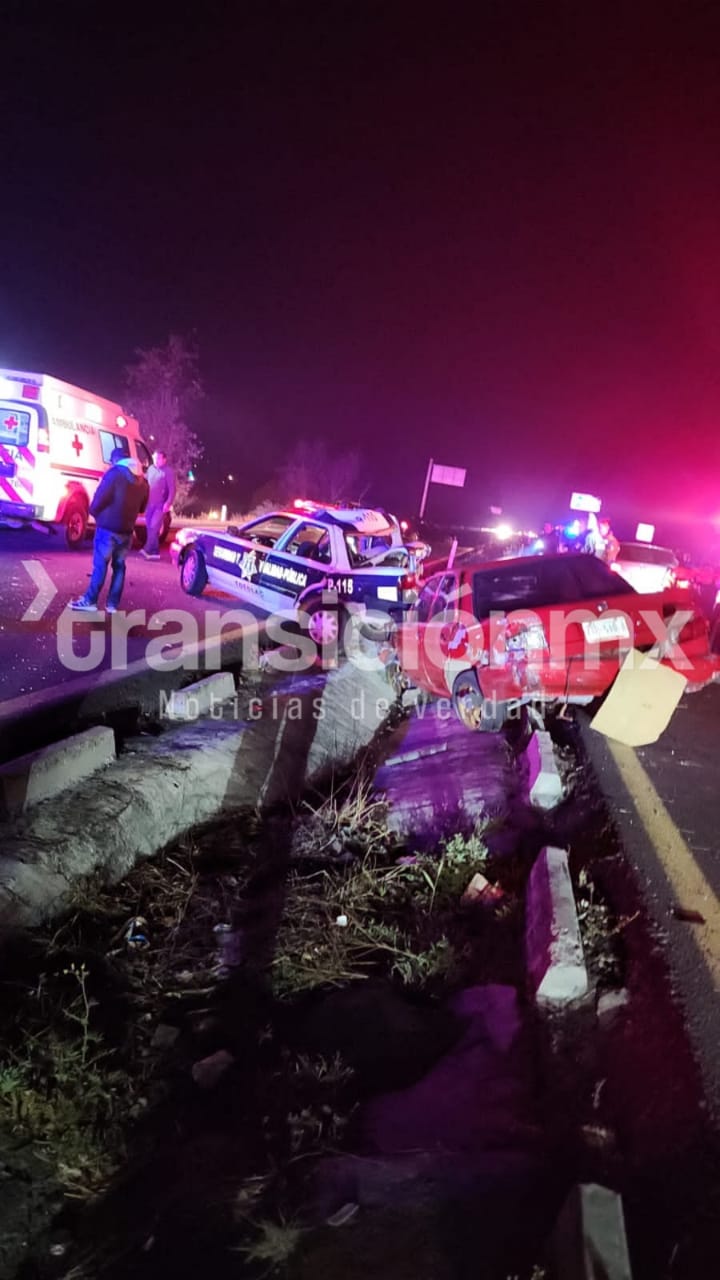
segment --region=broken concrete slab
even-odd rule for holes
[[[395,732],[389,745],[390,754],[375,775],[374,789],[386,798],[389,808],[389,826],[401,838],[414,837],[419,847],[436,845],[439,839],[486,816],[504,816],[520,792],[520,783],[511,749],[503,734],[480,733],[471,735],[444,702],[420,705]]]
[[[235,680],[231,672],[217,672],[181,689],[173,690],[163,710],[163,717],[170,720],[180,721],[195,720],[209,713],[219,704],[233,698],[236,691]]]
[[[621,1197],[617,1192],[598,1184],[581,1184],[574,1187],[562,1209],[550,1242],[549,1250],[553,1265],[553,1274],[559,1280],[593,1280],[600,1275],[606,1280],[633,1280]]]
[[[94,778],[37,807],[13,823],[0,825],[3,855],[0,859],[0,925],[33,926],[65,909],[79,880],[93,874],[108,882],[120,881],[140,859],[150,857],[192,828],[223,813],[246,807],[265,807],[295,798],[334,769],[348,767],[361,749],[368,746],[390,712],[390,703],[379,696],[388,688],[377,676],[340,669],[302,683],[290,679],[271,683],[264,695],[215,705],[211,718],[171,726],[162,736],[133,739],[121,757]]]
[[[538,855],[528,879],[526,905],[526,951],[528,975],[532,991],[539,1005],[549,1008],[560,1008],[587,995],[589,985],[566,850],[546,846]]]
[[[525,754],[525,758],[529,772],[529,796],[531,804],[536,807],[545,810],[555,807],[563,797],[563,788],[554,753],[552,738],[546,730],[535,730],[530,738]]]
[[[44,801],[55,797],[116,760],[115,739],[112,729],[105,727],[95,727],[18,758],[0,766],[0,812],[7,817],[13,817]]]

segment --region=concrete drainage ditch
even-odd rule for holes
[[[4,923],[15,925],[3,954],[12,999],[4,1007],[5,1056],[0,1072],[1,1123],[12,1146],[0,1171],[21,1192],[2,1220],[7,1275],[38,1276],[197,1275],[198,1269],[262,1275],[275,1268],[290,1276],[412,1275],[417,1280],[459,1275],[575,1277],[588,1239],[610,1276],[628,1275],[621,1213],[610,1192],[570,1194],[574,1183],[623,1183],[599,1060],[607,1067],[608,1039],[626,1024],[622,965],[612,918],[603,932],[592,880],[581,887],[579,917],[590,971],[589,992],[554,984],[568,968],[566,931],[575,930],[570,968],[574,985],[582,952],[575,911],[561,854],[543,848],[567,849],[578,880],[579,816],[527,803],[532,777],[501,736],[473,737],[419,714],[393,727],[387,688],[345,668],[326,679],[263,689],[266,714],[255,717],[249,688],[204,721],[172,725],[160,737],[129,744],[120,759],[51,806],[31,806],[4,843]],[[527,949],[525,894],[532,865],[540,886]],[[369,772],[362,755],[385,725],[381,768]],[[550,973],[550,1004],[532,1001]],[[594,994],[605,991],[598,1042]],[[569,1194],[560,1229],[548,1248],[552,1225]]]

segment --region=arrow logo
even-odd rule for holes
[[[35,598],[22,616],[22,621],[38,621],[43,617],[58,591],[50,576],[38,560],[22,560],[22,565],[32,579],[37,591]]]

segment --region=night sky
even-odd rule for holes
[[[121,399],[121,371],[135,347],[162,342],[169,332],[196,330],[208,391],[201,422],[210,472],[233,469],[248,500],[297,439],[317,436],[338,450],[359,445],[367,456],[372,499],[416,508],[428,458],[469,469],[458,512],[483,521],[490,502],[525,520],[563,517],[571,488],[600,492],[622,533],[639,517],[666,527],[684,517],[701,529],[720,509],[720,35],[712,4],[479,3],[418,6],[373,1],[175,6],[170,19],[154,6],[40,6],[5,3],[0,79],[4,173],[0,211],[0,365],[47,371]],[[433,492],[437,512],[460,494]]]

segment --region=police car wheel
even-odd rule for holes
[[[86,506],[78,500],[69,503],[64,516],[65,534],[67,546],[71,549],[76,549],[82,546],[87,529],[88,519],[88,514]]]
[[[484,697],[475,674],[471,669],[459,674],[454,681],[452,692],[452,701],[455,712],[465,727],[474,732],[497,732],[503,728],[507,715],[506,705]]]
[[[343,635],[345,620],[345,613],[341,606],[328,606],[318,601],[307,605],[306,612],[308,617],[307,628],[308,634],[319,649],[336,648],[338,656],[342,656],[343,650]]]
[[[201,595],[208,581],[205,561],[201,552],[192,547],[186,554],[182,562],[180,574],[181,585],[186,594],[193,596]]]

